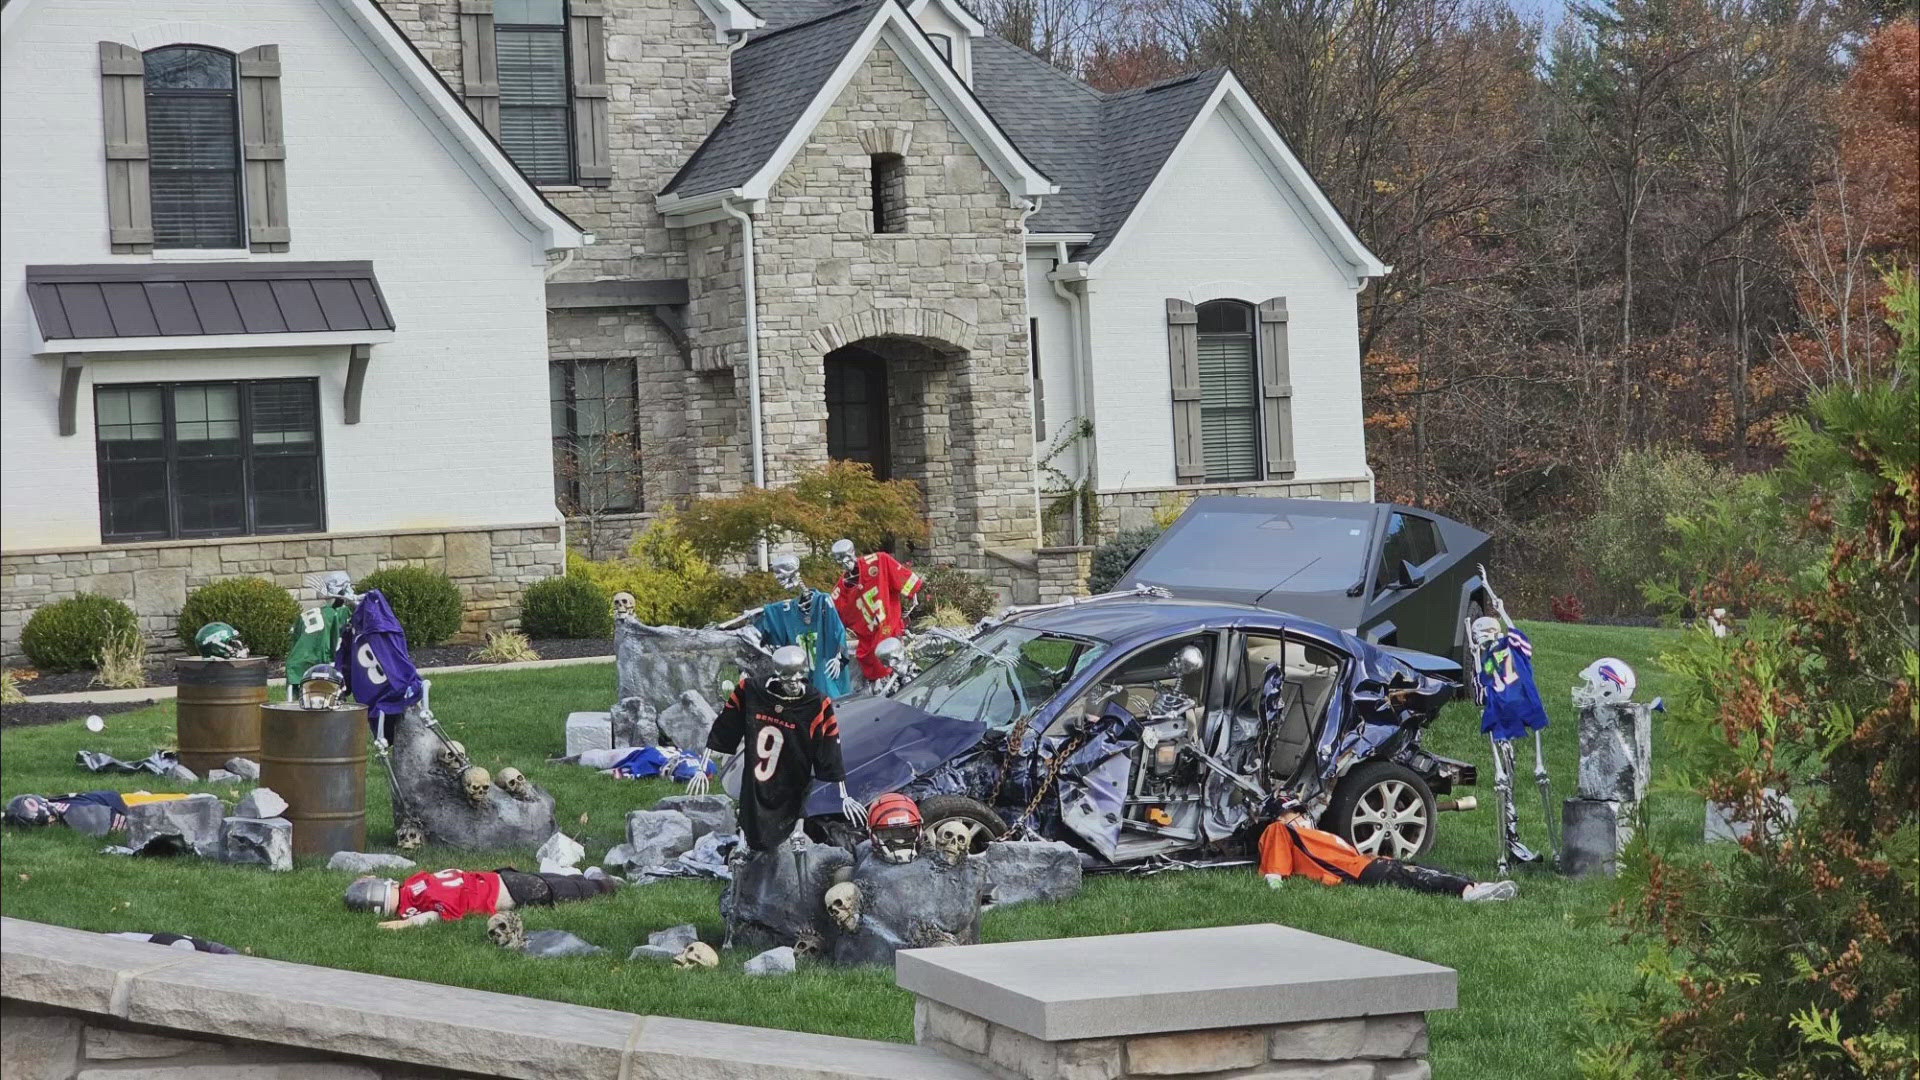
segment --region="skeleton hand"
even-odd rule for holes
[[[843,666],[843,661],[841,657],[835,656],[828,659],[825,666],[825,673],[830,680],[837,680],[840,676]]]
[[[867,810],[863,804],[849,795],[843,781],[839,786],[841,801],[841,809],[844,817],[857,828],[864,830],[867,826]]]
[[[1493,600],[1493,606],[1501,621],[1509,627],[1513,624],[1505,606],[1504,601],[1496,596]]]
[[[708,750],[702,756],[698,771],[688,782],[687,795],[704,795],[708,793],[710,780],[708,771],[711,763],[712,751]]]
[[[378,927],[384,930],[397,930],[407,928],[413,925],[408,919],[395,919],[377,923]]]

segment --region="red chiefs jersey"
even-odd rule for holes
[[[856,655],[866,678],[873,680],[885,677],[891,670],[872,654],[880,641],[903,634],[905,630],[901,601],[917,593],[923,580],[911,569],[883,551],[858,558],[853,574],[843,577],[834,589],[833,602],[844,623],[857,639]]]
[[[436,872],[421,872],[410,877],[402,884],[395,914],[396,918],[407,918],[427,912],[437,913],[444,920],[459,920],[469,914],[492,915],[496,912],[501,881],[498,874],[457,869],[446,869]]]

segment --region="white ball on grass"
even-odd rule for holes
[[[86,716],[84,723],[88,731],[97,733],[104,729],[104,721],[102,717],[97,714]]]

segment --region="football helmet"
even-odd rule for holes
[[[899,864],[911,862],[919,853],[923,820],[918,805],[911,798],[899,793],[887,793],[876,799],[868,809],[868,829],[875,855],[888,862]]]

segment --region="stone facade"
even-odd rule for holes
[[[19,633],[34,609],[84,591],[124,600],[135,610],[150,647],[179,649],[176,621],[190,591],[217,580],[241,576],[261,576],[304,597],[303,576],[316,571],[345,570],[358,581],[376,570],[415,564],[448,574],[461,589],[466,608],[458,641],[474,641],[489,631],[516,627],[525,586],[564,572],[563,530],[558,524],[531,524],[473,529],[412,531],[392,533],[342,533],[105,545],[74,549],[6,552],[0,559],[0,649],[9,660],[19,657]]]

